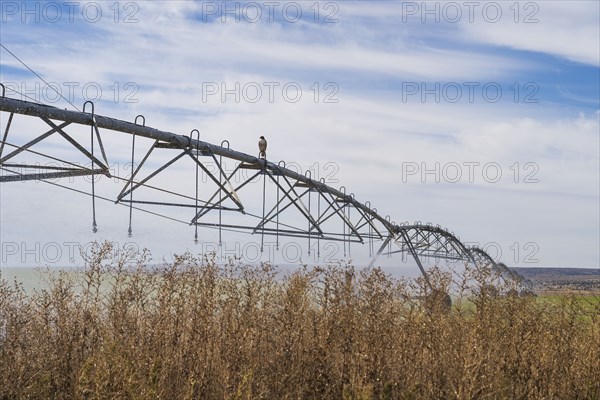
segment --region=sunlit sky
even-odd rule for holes
[[[427,221],[447,227],[467,243],[477,243],[511,266],[599,267],[600,263],[600,28],[600,1],[475,2],[315,1],[232,2],[162,1],[1,2],[0,80],[7,88],[7,96],[72,109],[82,107],[85,100],[94,100],[96,113],[130,121],[142,113],[148,126],[184,134],[198,128],[204,141],[219,144],[226,138],[234,149],[255,155],[258,136],[267,136],[270,160],[284,160],[303,172],[308,169],[335,187],[343,185],[361,201],[367,201],[396,221]],[[199,244],[193,244],[193,227],[136,212],[132,238],[127,238],[128,209],[101,200],[97,205],[98,234],[91,233],[91,198],[40,182],[5,183],[0,186],[0,266],[73,265],[67,254],[72,244],[104,239],[149,248],[157,261],[188,250],[196,254],[218,240],[215,230],[202,230]],[[130,137],[103,132],[110,159],[125,177],[130,155]],[[26,142],[18,134],[41,134],[44,128],[21,117],[21,128],[10,131],[14,143]],[[99,183],[100,194],[113,199],[123,183]],[[66,185],[87,189],[89,184],[81,178]],[[229,237],[240,246],[257,238]],[[38,149],[63,152],[50,141]],[[354,257],[361,263],[369,258],[357,249]],[[0,128],[4,131],[8,114],[1,113]],[[139,158],[149,142],[140,142]],[[175,178],[185,183],[190,176],[182,174]],[[45,85],[51,82],[64,98]]]

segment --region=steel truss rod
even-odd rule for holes
[[[289,229],[264,228],[264,233],[274,235],[283,234],[287,237],[307,238],[310,236],[306,231]],[[324,235],[332,235],[330,236],[322,236],[321,239],[323,240],[336,241],[343,241],[355,243],[362,243],[358,240],[349,238],[339,237],[335,236],[342,236],[342,234],[336,233],[324,233]],[[250,231],[254,229],[254,226],[239,225],[225,224],[220,225],[225,228],[230,228],[242,230],[246,230]],[[200,226],[211,227],[217,227],[220,226],[216,223],[200,222],[195,223]],[[309,237],[315,237],[314,234]]]
[[[78,164],[44,154],[27,148],[23,150],[29,153],[37,155],[46,158],[71,166],[71,167],[50,166],[37,163],[35,164],[9,163],[3,163],[1,167],[10,168],[18,168],[36,170],[46,170],[69,171],[87,171],[89,175],[93,174],[91,168],[85,168]],[[16,180],[12,179],[8,181],[22,181],[39,179],[35,177],[29,178],[27,174],[19,173],[20,178]],[[2,145],[7,145],[16,148],[20,148],[21,146],[6,142],[2,142]],[[106,170],[97,170],[96,173],[106,174]],[[86,175],[85,173],[81,172],[78,176]],[[58,176],[53,178],[69,177],[67,176]]]
[[[195,162],[197,167],[200,167],[211,179],[218,186],[220,190],[224,190],[226,188],[222,184],[204,165],[198,158],[197,156],[192,154],[192,153],[188,148],[183,151],[188,154]],[[235,191],[231,192],[227,191],[226,195],[239,207],[239,210],[243,210],[243,205],[240,200]]]
[[[53,166],[37,164],[31,164],[9,163],[5,163],[1,166],[8,168],[14,168],[33,169],[48,170],[71,171],[77,171],[84,170],[83,168],[63,167],[57,166]],[[85,169],[89,171],[91,170]]]
[[[288,192],[284,190],[280,183],[274,178],[272,173],[265,169],[265,172],[269,175],[271,179],[290,201],[310,223],[318,232],[321,236],[323,234],[322,230],[306,208],[302,202],[300,197],[291,184],[288,179],[286,175],[282,175],[284,179],[296,197],[294,200]]]
[[[51,135],[56,132],[59,128],[61,129],[71,124],[69,122],[65,122],[57,127],[50,130],[32,140],[24,145],[20,146],[15,150],[4,157],[0,159],[0,165],[17,155],[26,150],[30,147],[38,143],[47,137]],[[5,139],[8,133],[8,124],[7,129],[5,135]],[[3,140],[3,143],[5,143],[5,140]],[[9,119],[12,120],[12,118]]]
[[[0,144],[0,160],[2,156],[2,155],[10,128],[11,124],[13,119],[14,113],[10,113],[5,130],[5,132],[1,143]]]
[[[92,149],[92,153],[89,152],[61,128],[48,119],[44,117],[40,117],[41,119],[54,129],[82,153],[92,161],[92,164],[97,164],[101,166],[104,170],[108,171],[108,162],[104,164],[98,159],[93,155],[93,146]]]
[[[209,198],[209,200],[205,203],[214,205],[215,207],[221,204],[227,199],[220,196],[219,201],[215,203],[211,203],[214,198],[218,195],[222,195],[221,194],[224,187],[221,183],[218,190]],[[256,176],[260,175],[260,170],[253,175],[241,184],[235,188],[230,190],[233,195],[235,193],[252,181]],[[191,220],[190,225],[196,223],[200,218],[208,213],[213,208],[204,208]],[[239,164],[238,166],[226,180],[229,181],[233,177],[235,173],[240,167]],[[245,210],[243,208],[236,210],[245,215]],[[228,185],[231,186],[231,184]],[[237,194],[234,195],[237,196]]]
[[[349,219],[343,209],[345,207],[336,207],[336,200],[331,192],[322,191],[320,187],[317,187],[317,189],[322,195],[321,197],[325,200],[334,211],[331,215],[324,219],[320,221],[321,224],[331,217],[337,214],[341,218],[344,223],[344,226],[348,226],[351,231],[357,236],[361,243],[363,242],[361,235],[356,228]],[[324,195],[324,193],[330,194],[331,200]],[[351,198],[350,195],[346,197]],[[343,196],[347,196],[344,193]]]
[[[259,230],[274,219],[278,217],[284,211],[293,205],[293,202],[291,201],[281,208],[280,207],[281,203],[283,202],[285,198],[289,198],[289,194],[292,190],[291,186],[288,191],[284,193],[285,197],[280,198],[279,200],[265,216],[263,216],[262,220],[255,228],[253,232],[254,233]],[[299,195],[299,198],[301,198],[307,194],[309,191],[308,189]],[[280,184],[278,188],[279,190]]]
[[[430,281],[429,277],[424,268],[414,247],[412,243],[407,235],[406,231],[400,232],[400,237],[404,238],[404,242],[408,246],[409,250],[422,274],[429,289],[433,291],[433,287]]]
[[[373,257],[368,265],[368,269],[369,268],[373,267],[374,264],[378,258],[383,252],[386,246],[390,243],[394,236],[393,234],[389,234],[379,249],[374,257]]]
[[[0,175],[0,183],[5,182],[25,181],[36,180],[41,180],[61,178],[70,177],[83,176],[97,174],[102,174],[106,171],[102,169],[89,170],[87,169],[73,170],[59,172],[37,173],[33,174],[21,175]],[[2,168],[10,172],[14,172],[8,169],[8,166],[3,165]]]

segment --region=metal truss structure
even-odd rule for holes
[[[109,131],[131,135],[131,166],[136,165],[114,202],[129,205],[129,232],[130,236],[133,209],[142,205],[190,209],[189,224],[195,227],[195,236],[197,241],[199,227],[209,227],[219,230],[219,244],[222,230],[238,230],[261,236],[261,244],[266,234],[275,236],[278,244],[280,237],[303,238],[310,248],[311,241],[343,241],[344,256],[352,243],[368,244],[372,267],[381,254],[403,253],[412,255],[430,289],[431,284],[422,262],[423,258],[457,260],[494,270],[505,279],[515,281],[522,290],[531,290],[530,283],[501,263],[497,263],[480,248],[468,248],[452,233],[440,227],[427,224],[396,224],[389,216],[383,217],[369,202],[361,203],[343,187],[336,189],[327,185],[323,179],[312,179],[309,171],[304,175],[287,168],[284,161],[276,163],[231,149],[227,141],[217,145],[202,141],[196,129],[188,135],[181,135],[145,126],[145,119],[140,114],[133,123],[94,114],[94,103],[87,102],[82,111],[73,111],[5,97],[3,86],[0,101],[0,116],[9,114],[0,144],[0,184],[17,181],[40,180],[99,174],[111,176],[101,133]],[[192,195],[153,186],[153,179],[180,160],[186,160],[195,170],[195,181],[189,182],[196,192]],[[90,163],[91,167],[83,167],[78,163],[35,150],[35,145],[51,136],[61,137]],[[19,135],[10,129],[15,116],[40,119],[48,129],[25,144],[14,144],[10,139]],[[33,164],[13,161],[22,153],[31,154],[61,163],[61,165]],[[153,140],[152,145],[141,160],[135,160],[136,137]],[[66,131],[73,128],[89,130],[89,142],[83,143]],[[171,200],[144,197],[143,191],[148,188],[157,189],[169,195]],[[169,160],[156,168],[156,164],[149,161],[158,152],[169,154]],[[95,207],[95,187],[93,178],[91,184],[93,231],[97,230]],[[210,179],[201,186],[198,177],[200,171]],[[235,163],[235,168],[230,171],[224,168],[224,160]],[[260,187],[258,193],[245,194],[249,186]],[[266,197],[267,184],[276,195]],[[234,222],[224,220],[231,214],[238,216]],[[250,212],[249,202],[260,212]],[[256,208],[256,198],[262,197],[260,204]],[[249,185],[250,181],[260,185]]]

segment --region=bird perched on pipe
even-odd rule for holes
[[[260,136],[258,144],[259,150],[259,157],[262,158],[266,158],[267,141],[266,140],[264,136]]]

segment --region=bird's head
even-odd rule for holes
[[[265,139],[264,136],[260,136],[260,139]]]

